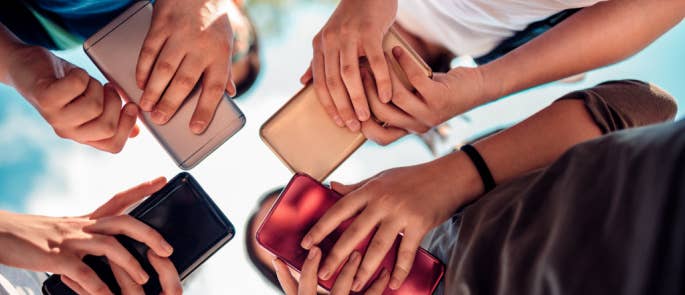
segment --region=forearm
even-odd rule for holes
[[[0,83],[9,84],[10,82],[8,75],[9,71],[9,64],[11,60],[11,56],[14,51],[19,48],[26,45],[18,39],[13,33],[2,24],[0,22]]]
[[[575,144],[600,136],[602,133],[587,110],[582,100],[570,99],[556,102],[522,122],[501,132],[477,142],[474,146],[484,159],[490,170],[496,183],[500,184],[536,169],[549,165]],[[484,192],[483,183],[475,167],[469,158],[462,152],[456,152],[437,160],[428,165],[433,165],[445,175],[441,182],[446,181],[452,188],[451,194],[453,203],[448,205],[457,207],[478,197]]]
[[[504,56],[480,68],[484,78],[487,91],[483,96],[481,104],[518,91],[618,62],[638,52],[681,21],[685,12],[685,1],[679,0],[614,0],[600,3],[583,9],[542,35]]]

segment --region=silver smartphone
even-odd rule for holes
[[[153,5],[148,1],[141,1],[135,3],[115,19],[84,42],[83,47],[85,52],[110,82],[115,85],[120,95],[126,100],[138,104],[143,91],[137,87],[135,75],[139,53],[150,26],[152,17]],[[225,93],[217,108],[214,117],[204,133],[198,135],[191,132],[188,126],[200,95],[201,88],[196,86],[173,117],[165,125],[158,125],[152,122],[149,113],[145,112],[141,113],[140,119],[173,159],[179,167],[185,170],[191,169],[241,129],[245,124],[245,116],[233,101]]]

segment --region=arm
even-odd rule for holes
[[[682,20],[685,13],[685,0],[623,0],[602,2],[583,9],[542,35],[499,59],[481,67],[484,89],[484,94],[479,100],[478,105],[488,102],[518,91],[618,62],[640,51]]]
[[[417,248],[427,232],[451,217],[460,207],[484,194],[482,180],[470,159],[462,152],[456,152],[433,161],[414,166],[391,169],[354,185],[333,184],[333,188],[345,196],[324,215],[303,239],[302,246],[307,249],[318,243],[344,221],[361,211],[354,221],[336,243],[320,270],[323,279],[347,258],[359,242],[377,228],[365,257],[357,273],[358,282],[354,286],[361,286],[370,278],[389,249],[398,233],[404,233],[389,288],[395,289],[399,287],[411,269]],[[649,92],[640,92],[652,88],[647,85],[635,83],[643,87],[624,87],[626,83],[614,82],[615,87],[603,85],[593,88],[591,93],[600,93],[601,99],[610,110],[600,118],[588,105],[589,98],[583,98],[581,92],[574,93],[556,102],[522,122],[504,131],[477,142],[474,146],[478,149],[488,165],[497,183],[502,183],[535,169],[549,165],[575,144],[600,136],[606,128],[600,128],[619,120],[613,116],[633,119],[643,116],[651,119],[640,120],[644,124],[664,120],[660,110],[664,102],[672,102],[668,96],[659,101],[658,96]],[[636,100],[641,107],[633,111],[628,107],[612,108],[612,101],[621,101]],[[620,88],[623,93],[614,89]]]
[[[393,105],[378,106],[374,114],[392,113],[397,114],[383,121],[392,126],[415,132],[401,119],[402,111],[426,126],[435,126],[455,116],[471,109],[515,92],[620,61],[641,50],[682,20],[685,10],[685,0],[623,0],[603,2],[583,9],[547,32],[491,63],[475,68],[457,67],[446,73],[435,73],[432,79],[426,78],[399,47],[392,50],[415,89],[407,89],[393,79]],[[394,129],[381,129],[368,120],[362,124],[362,131],[366,137],[380,143],[390,143],[405,134]]]

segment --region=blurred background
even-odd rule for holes
[[[262,72],[255,88],[237,102],[247,117],[247,126],[191,172],[236,226],[237,236],[199,269],[186,286],[187,294],[270,294],[275,292],[252,267],[246,257],[243,240],[246,219],[254,208],[256,200],[263,192],[287,182],[292,175],[259,139],[259,126],[301,87],[298,80],[308,65],[311,57],[311,40],[333,10],[337,1],[291,0],[247,0],[249,11],[256,22],[262,45]],[[120,154],[111,155],[58,138],[31,105],[9,87],[0,84],[0,210],[61,216],[87,213],[106,201],[116,192],[161,175],[171,178],[180,171],[144,127],[139,137],[131,140]],[[439,145],[439,153],[447,151],[451,145],[520,121],[569,91],[589,87],[605,80],[632,78],[655,83],[676,97],[681,108],[685,103],[685,25],[680,24],[642,52],[624,62],[588,73],[583,81],[576,83],[554,83],[529,90],[479,108],[449,122],[452,132],[448,141]],[[356,182],[389,168],[414,164],[431,160],[435,157],[417,136],[409,136],[387,147],[367,143],[344,163],[329,179],[344,182]],[[79,49],[57,53],[104,81],[103,77]],[[469,64],[467,59],[458,62]]]

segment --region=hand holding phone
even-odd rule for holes
[[[148,112],[143,112],[140,117],[145,125],[179,166],[183,169],[191,169],[241,129],[245,123],[245,116],[233,101],[221,91],[218,95],[222,97],[212,97],[211,101],[219,101],[211,123],[207,122],[208,126],[201,134],[194,133],[189,126],[196,106],[203,105],[200,100],[208,100],[207,93],[199,82],[182,101],[176,113],[161,125],[154,123],[152,114]],[[140,51],[152,21],[153,7],[149,1],[140,1],[134,3],[125,11],[106,26],[85,41],[83,46],[86,53],[105,76],[117,89],[119,93],[125,100],[140,104],[143,91],[138,87],[136,77],[136,67]]]
[[[314,179],[306,175],[296,174],[281,194],[265,218],[256,235],[259,244],[291,267],[302,272],[309,251],[300,246],[301,241],[312,227],[341,197],[338,193],[324,186]],[[437,285],[444,272],[444,265],[438,260],[423,249],[419,248],[414,254],[414,260],[405,282],[401,287],[395,290],[385,289],[383,294],[431,294]],[[391,273],[395,265],[400,248],[402,237],[396,235],[386,254],[379,257],[381,260],[378,267],[374,269],[367,283],[357,289],[353,288],[354,292],[363,292],[371,288],[372,283],[378,280],[384,269]],[[321,250],[322,262],[328,258],[334,246],[355,219],[354,217],[346,220],[315,245]],[[340,274],[341,268],[335,268],[325,279],[321,278],[325,273],[319,273],[318,284],[330,291]],[[368,249],[373,235],[370,233],[358,243],[354,247],[350,254],[357,250],[363,257]],[[345,256],[343,260],[349,258]]]
[[[166,261],[148,251],[150,247],[126,236],[120,235],[115,239],[132,257],[132,263],[140,265],[150,279],[141,287],[145,294],[158,294],[162,291],[173,293],[169,288],[179,288],[178,279],[183,280],[226,243],[231,240],[235,233],[233,226],[189,173],[181,173],[172,179],[169,183],[146,199],[132,210],[129,215],[156,231],[165,239],[174,251]],[[128,284],[124,285],[116,266],[111,265],[110,256],[104,257],[97,253],[83,257],[83,261],[87,266],[86,271],[99,278],[113,294],[121,294],[132,285]],[[43,293],[49,295],[70,295],[79,290],[75,285],[57,275],[53,275],[43,284]],[[173,268],[178,273],[162,272],[156,270]],[[118,204],[124,203],[123,200],[116,200]],[[120,206],[120,210],[124,210],[126,206]]]

